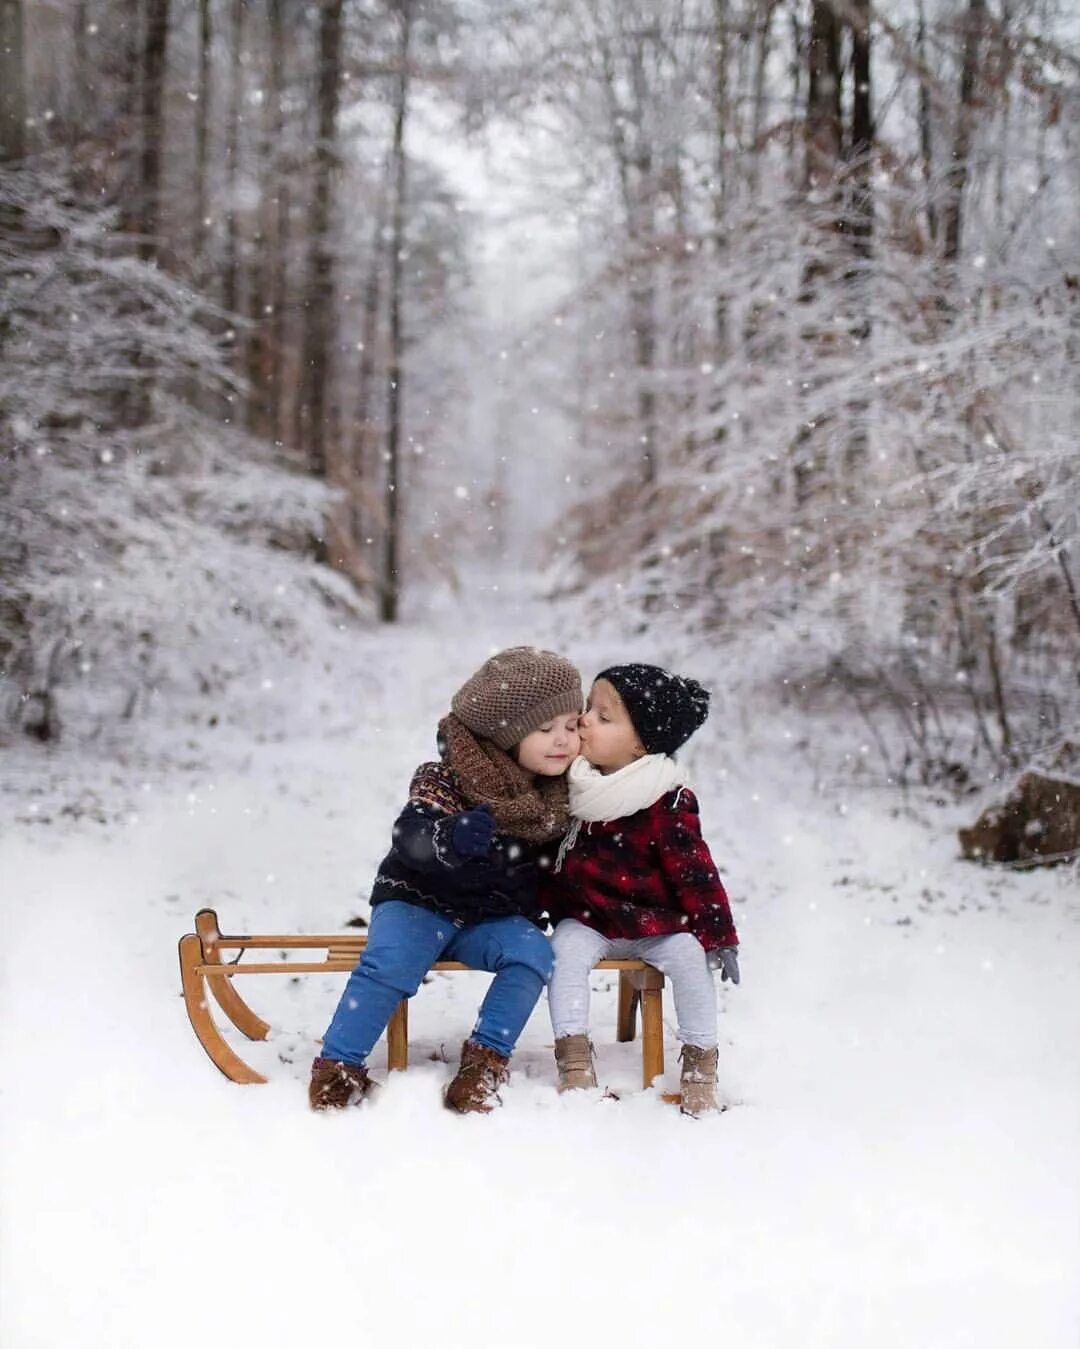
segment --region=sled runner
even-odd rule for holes
[[[238,993],[233,982],[239,976],[273,974],[293,976],[309,973],[351,973],[368,941],[363,934],[257,934],[227,937],[220,932],[216,911],[204,908],[195,915],[195,931],[180,938],[179,955],[183,995],[193,1030],[209,1057],[227,1078],[241,1084],[263,1083],[268,1080],[244,1062],[223,1037],[210,1011],[209,991],[228,1020],[251,1041],[267,1039],[271,1028]],[[635,1040],[637,1013],[641,1009],[643,1085],[647,1088],[664,1073],[663,1016],[664,974],[641,961],[632,959],[601,960],[596,969],[619,971],[617,1038],[621,1043]],[[405,1070],[408,1062],[408,1000],[402,1000],[387,1025],[388,1066],[392,1070]],[[242,961],[247,951],[309,951],[321,959]],[[461,971],[470,968],[456,961],[439,961],[432,968],[439,971]],[[231,961],[222,960],[223,951],[238,953]]]

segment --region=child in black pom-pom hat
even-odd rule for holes
[[[561,1090],[597,1085],[588,1035],[589,972],[601,958],[639,958],[665,972],[672,984],[682,1050],[682,1110],[695,1117],[716,1108],[717,1022],[713,969],[721,968],[723,978],[739,983],[738,940],[728,899],[701,831],[697,802],[672,756],[708,718],[709,693],[697,682],[652,665],[630,664],[609,667],[596,677],[580,724],[581,754],[569,771],[571,826],[544,897],[557,926],[554,937],[555,969],[548,992]]]

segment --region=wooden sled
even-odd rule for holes
[[[266,1040],[271,1028],[238,993],[233,983],[239,976],[351,972],[365,949],[368,937],[360,934],[257,934],[229,937],[220,932],[216,911],[204,908],[195,915],[195,931],[180,937],[179,956],[183,995],[189,1019],[198,1040],[217,1068],[230,1080],[242,1084],[259,1084],[268,1080],[246,1063],[224,1039],[211,1012],[209,993],[232,1025],[251,1041]],[[638,959],[601,960],[596,969],[619,971],[617,1038],[621,1043],[635,1040],[638,1008],[642,1019],[642,1078],[645,1089],[664,1073],[663,1015],[664,975]],[[402,999],[387,1025],[387,1057],[390,1070],[406,1070],[408,1062],[408,1001]],[[301,950],[321,953],[321,959],[242,961],[246,952],[262,950],[280,952]],[[452,961],[439,961],[432,968],[439,971],[463,971],[471,967]],[[225,951],[238,953],[232,961],[222,960]]]

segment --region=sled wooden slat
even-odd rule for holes
[[[240,997],[229,980],[218,980],[210,985],[213,995],[221,1008],[229,1018],[250,1040],[261,1040],[268,1036],[270,1028]],[[218,944],[220,937],[215,914],[210,911],[200,911],[195,917],[195,928],[202,944],[201,948],[206,959],[219,963]]]
[[[221,1034],[210,1011],[209,993],[230,1022],[250,1040],[266,1040],[272,1028],[238,994],[233,981],[240,975],[350,973],[368,945],[364,934],[258,934],[231,936],[220,933],[216,911],[204,908],[195,915],[195,931],[180,938],[179,953],[183,996],[191,1025],[208,1056],[227,1078],[241,1084],[265,1083],[266,1079],[243,1061]],[[630,959],[602,960],[595,968],[619,972],[617,1039],[626,1043],[635,1039],[638,1007],[642,1017],[642,1075],[646,1089],[664,1072],[663,1023],[663,973],[641,961]],[[387,1060],[390,1070],[405,1070],[408,1062],[408,1000],[401,1001],[387,1025]],[[280,951],[279,960],[243,960],[245,951]],[[471,967],[455,961],[444,961],[431,967],[438,972],[468,971]],[[312,952],[325,951],[323,960],[284,958],[289,951]],[[222,959],[222,952],[240,952],[234,959]]]
[[[357,961],[326,961],[314,961],[245,962],[233,964],[204,964],[199,966],[198,973],[208,978],[230,980],[237,976],[260,974],[292,974],[351,971]]]
[[[180,938],[179,952],[183,993],[187,1012],[196,1035],[211,1059],[224,1075],[234,1082],[245,1084],[263,1083],[267,1080],[243,1061],[221,1036],[210,1014],[206,982],[197,972],[203,953],[199,937],[193,933]]]

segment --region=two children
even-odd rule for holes
[[[699,685],[653,666],[627,665],[606,669],[595,681],[584,716],[579,675],[563,657],[533,648],[512,648],[493,657],[453,696],[451,714],[439,724],[441,762],[420,765],[375,881],[368,945],[347,985],[310,1076],[309,1101],[318,1110],[347,1106],[373,1090],[365,1061],[401,998],[412,996],[435,961],[449,958],[495,974],[444,1100],[451,1110],[488,1113],[496,1102],[516,1042],[547,980],[560,1090],[596,1086],[588,1034],[589,972],[608,954],[644,958],[672,979],[682,1050],[682,1109],[695,1116],[716,1108],[717,1023],[712,968],[738,983],[737,939],[727,898],[700,832],[696,802],[671,757],[707,717],[708,695]],[[552,946],[543,933],[545,904],[557,924]]]

